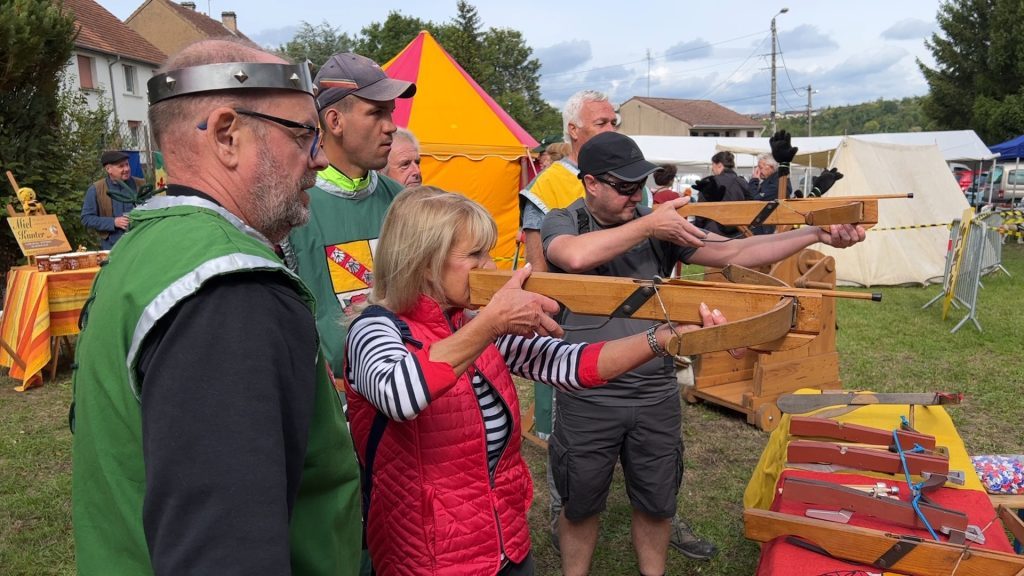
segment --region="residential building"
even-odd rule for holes
[[[750,118],[711,101],[661,98],[633,97],[620,106],[621,123],[620,132],[629,135],[741,137],[761,137],[764,128],[762,124]]]
[[[147,112],[148,105],[146,84],[166,58],[165,53],[147,41],[115,16],[93,0],[63,0],[64,8],[74,15],[78,30],[66,78],[68,85],[80,88],[92,110],[99,106],[101,99],[106,100],[112,112],[111,122],[120,127],[126,149],[148,150]]]
[[[145,0],[124,22],[154,45],[167,54],[174,54],[187,45],[200,40],[233,37],[249,40],[237,27],[237,18],[235,12],[226,11],[221,13],[221,21],[215,20],[197,10],[195,2],[184,2],[178,3],[167,0]]]

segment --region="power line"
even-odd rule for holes
[[[794,93],[798,93],[799,91],[795,86],[789,74],[788,70],[788,66],[785,61],[784,57],[784,53],[781,47],[781,42],[779,42],[779,55],[782,60],[783,68],[786,74],[787,80],[789,81],[791,88]],[[783,99],[786,103],[786,107],[790,110],[795,109],[792,105],[788,103],[783,92]]]
[[[640,59],[627,62],[602,66],[581,70],[572,70],[554,73],[540,75],[540,79],[547,79],[562,76],[581,74],[648,62],[648,55]],[[657,56],[652,57],[651,60],[661,60],[673,56],[695,51],[702,50],[708,47],[729,43],[760,35],[764,32],[757,32],[738,37],[683,50],[671,51],[667,51]]]
[[[763,45],[765,38],[762,38],[761,42],[756,45],[754,49],[737,69],[725,79],[713,87],[703,95],[701,99],[705,99],[716,91],[716,90],[727,82],[740,71],[753,56],[760,50]]]

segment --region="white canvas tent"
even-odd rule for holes
[[[648,160],[657,163],[674,163],[681,166],[708,166],[712,155],[721,150],[728,150],[737,154],[737,167],[750,168],[755,164],[754,158],[757,154],[770,151],[767,137],[753,138],[653,136],[631,136],[638,144]],[[945,161],[976,161],[987,160],[996,157],[984,144],[973,130],[955,131],[913,132],[903,133],[857,135],[848,136],[864,141],[908,145],[936,145]],[[820,168],[829,166],[844,137],[840,136],[825,136],[821,137],[793,137],[792,144],[800,150],[793,163]]]
[[[841,284],[868,286],[882,285],[925,284],[941,281],[949,235],[947,224],[962,215],[968,204],[961,190],[951,177],[938,145],[916,146],[866,141],[860,138],[846,137],[838,147],[833,163],[844,175],[828,193],[828,197],[914,193],[914,199],[879,200],[879,222],[868,234],[865,242],[842,251],[820,244],[812,247],[836,259],[837,278]]]

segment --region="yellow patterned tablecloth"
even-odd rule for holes
[[[59,272],[39,272],[34,266],[13,267],[8,273],[3,317],[0,323],[0,336],[6,345],[0,349],[0,366],[10,367],[10,378],[22,381],[22,385],[15,389],[22,391],[31,387],[33,382],[39,382],[36,376],[51,359],[51,338],[79,334],[78,321],[79,315],[89,295],[98,268]]]

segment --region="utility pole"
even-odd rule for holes
[[[806,89],[807,91],[807,115],[808,137],[812,137],[812,95],[813,93],[812,86],[809,84]]]
[[[651,65],[651,53],[649,47],[646,52],[647,64],[647,79],[646,96],[650,98],[650,87]]]
[[[771,19],[771,107],[770,115],[771,131],[773,135],[776,132],[777,128],[776,120],[777,108],[777,93],[776,70],[777,38],[776,18],[777,16],[788,12],[788,8],[784,7]]]

